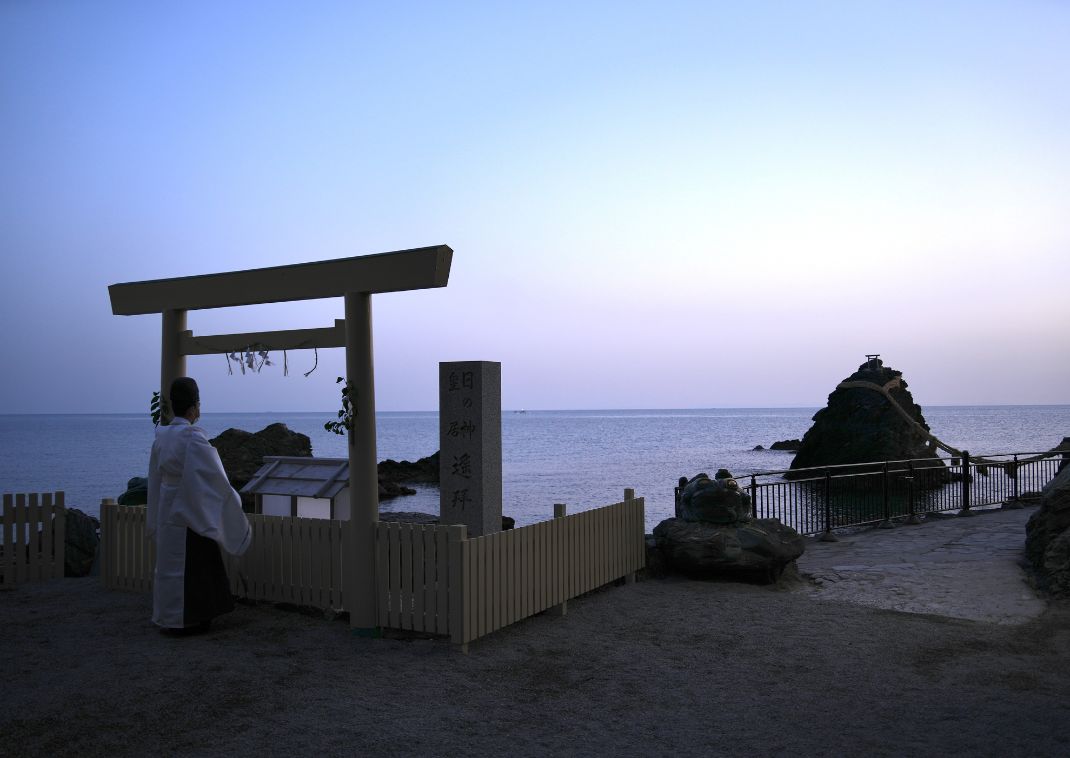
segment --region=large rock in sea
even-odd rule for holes
[[[914,401],[901,372],[884,366],[878,357],[863,364],[828,396],[827,406],[813,416],[813,424],[804,436],[790,467],[794,469],[877,462],[889,460],[930,459],[931,465],[944,467],[935,449],[918,427],[930,431],[921,409]],[[859,382],[885,388],[893,400],[869,386],[842,386]],[[791,472],[785,478],[802,478],[814,474]]]
[[[1044,487],[1039,508],[1030,518],[1026,527],[1026,556],[1033,569],[1039,587],[1057,598],[1070,599],[1070,466],[1063,466],[1055,478]]]
[[[756,519],[751,517],[751,501],[749,495],[740,488],[730,473],[722,469],[713,480],[703,473],[691,479],[682,489],[675,518],[666,519],[656,526],[653,533],[655,544],[669,566],[681,572],[695,576],[736,578],[769,582],[774,581],[804,552],[805,542],[796,530],[774,518]]]
[[[397,482],[410,482],[434,484],[439,484],[439,452],[437,451],[431,455],[412,462],[406,460],[398,461],[387,459],[378,463],[377,470],[381,479]]]
[[[292,431],[283,423],[274,423],[255,433],[233,428],[228,429],[210,441],[217,449],[231,485],[238,491],[248,483],[263,464],[265,456],[311,457],[312,453],[311,439],[306,435]],[[383,501],[400,496],[416,494],[416,490],[397,483],[396,479],[416,481],[427,481],[420,476],[429,466],[428,461],[433,458],[437,482],[437,452],[434,456],[420,460],[415,463],[386,461],[412,477],[394,477],[384,473],[383,464],[379,464],[378,487],[378,500]],[[243,508],[251,513],[255,506],[253,494],[243,494],[242,498]]]
[[[217,450],[232,487],[239,491],[248,483],[263,464],[265,456],[312,457],[311,439],[306,435],[292,431],[283,423],[274,423],[255,433],[233,428],[228,429],[209,441]],[[254,507],[254,496],[243,495],[243,508],[250,513]]]

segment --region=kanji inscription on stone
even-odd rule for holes
[[[500,531],[502,511],[501,415],[501,365],[498,361],[440,362],[440,524],[466,524],[469,536],[478,536]]]

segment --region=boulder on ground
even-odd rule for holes
[[[663,520],[653,531],[653,540],[664,560],[656,562],[687,574],[706,577],[717,576],[774,582],[804,551],[805,543],[797,531],[774,518],[758,519],[751,518],[751,498],[739,486],[728,470],[720,468],[713,479],[702,473],[686,481],[682,477],[675,518]]]
[[[659,549],[669,564],[678,571],[695,576],[737,578],[770,582],[778,579],[787,567],[805,551],[805,542],[798,532],[774,518],[754,519],[731,525],[725,525],[672,518],[663,521],[655,527],[653,535]]]
[[[829,395],[827,406],[816,413],[811,427],[805,434],[790,468],[799,469],[838,465],[871,463],[891,460],[928,459],[936,468],[944,466],[925,433],[929,431],[920,407],[915,403],[900,372],[884,366],[878,357],[863,364]],[[802,478],[813,474],[790,472],[786,478]],[[878,390],[873,386],[885,388],[893,401]],[[861,382],[868,386],[842,386]]]
[[[1063,467],[1052,481],[1043,489],[1039,508],[1030,518],[1026,527],[1026,556],[1033,569],[1038,586],[1057,598],[1070,599],[1070,467]]]
[[[99,544],[99,520],[77,509],[66,509],[64,557],[64,577],[83,577],[89,575],[94,562]]]

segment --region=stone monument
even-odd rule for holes
[[[469,537],[497,533],[502,527],[501,371],[501,363],[484,361],[440,362],[440,453],[439,458],[440,524],[466,524]]]

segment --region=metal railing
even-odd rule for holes
[[[741,488],[750,495],[754,518],[776,518],[805,535],[831,534],[834,530],[875,524],[890,527],[896,522],[917,523],[928,514],[956,511],[961,515],[969,515],[972,510],[1004,505],[1012,506],[1039,499],[1041,490],[1070,459],[1070,451],[1057,453],[1048,458],[1021,460],[1048,453],[1013,453],[984,455],[984,462],[972,461],[969,452],[963,451],[962,458],[905,460],[751,473],[735,477]],[[790,472],[792,479],[783,478]]]

